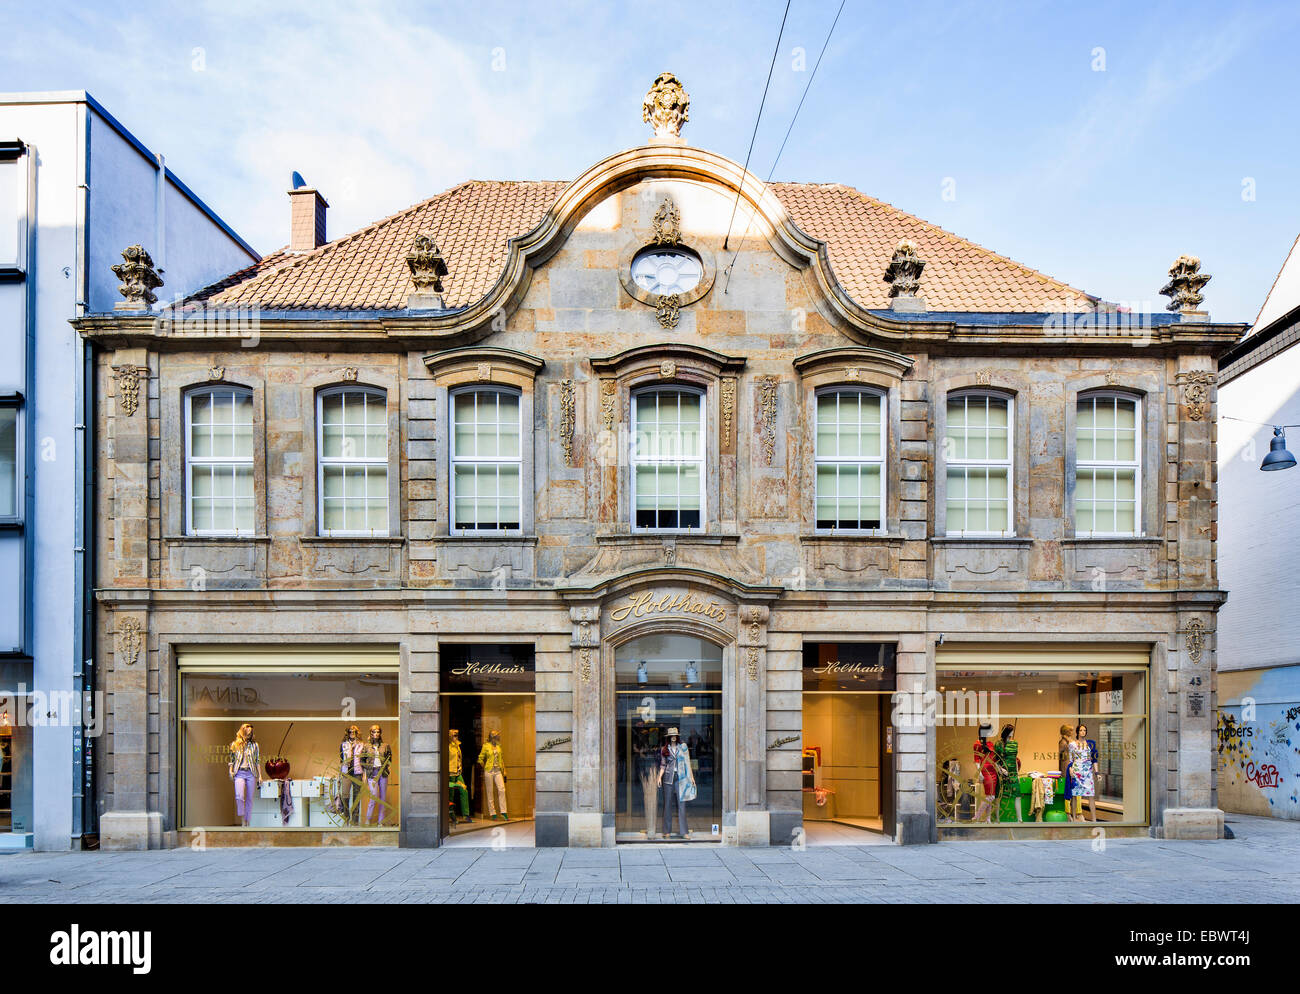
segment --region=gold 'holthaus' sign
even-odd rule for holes
[[[629,595],[626,604],[611,611],[610,617],[613,622],[619,623],[653,614],[674,613],[699,616],[718,622],[726,620],[726,608],[714,600],[704,601],[689,592],[678,594],[664,593],[654,590],[648,590]]]

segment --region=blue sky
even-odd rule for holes
[[[1133,306],[1161,309],[1165,269],[1183,251],[1199,255],[1211,275],[1205,305],[1217,320],[1251,321],[1300,228],[1300,138],[1294,102],[1300,80],[1300,6],[1293,3],[884,3],[849,0],[774,178],[848,184],[1087,291]],[[689,4],[253,2],[91,4],[49,0],[37,6],[10,1],[0,11],[0,91],[88,89],[259,250],[267,252],[288,240],[288,174],[296,168],[329,199],[332,238],[468,179],[569,179],[603,156],[645,140],[639,102],[657,72],[679,74],[693,99],[687,140],[743,161],[785,0]],[[839,0],[793,0],[751,168],[766,178]]]

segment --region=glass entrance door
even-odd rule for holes
[[[706,640],[678,634],[646,635],[622,646],[616,653],[616,838],[622,842],[661,840],[665,833],[665,806],[672,821],[666,827],[669,838],[680,838],[679,802],[685,809],[687,831],[691,840],[720,841],[722,806],[721,757],[722,743],[722,648]],[[680,766],[667,751],[668,736],[674,728],[686,749],[697,796],[681,803],[675,787],[665,789],[660,783],[661,770],[671,765],[674,775]]]

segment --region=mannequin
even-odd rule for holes
[[[670,727],[667,732],[665,744],[660,748],[658,782],[662,798],[662,836],[667,839],[670,835],[672,805],[677,807],[679,834],[681,838],[690,839],[687,821],[686,804],[687,787],[692,798],[696,787],[688,747],[683,743],[677,727]]]
[[[1074,731],[1074,737],[1069,746],[1073,779],[1073,791],[1076,819],[1082,821],[1082,802],[1086,797],[1091,821],[1095,823],[1097,819],[1095,800],[1095,776],[1099,768],[1097,745],[1094,741],[1087,739],[1087,725],[1079,724]]]
[[[240,727],[234,740],[231,744],[228,766],[230,776],[235,788],[236,814],[243,827],[250,827],[254,797],[262,779],[259,747],[256,741],[253,726],[249,723],[244,723]]]
[[[387,808],[386,796],[392,760],[391,746],[383,741],[381,726],[374,724],[369,731],[369,739],[363,752],[363,766],[367,788],[370,796],[366,817],[367,826],[372,823],[377,803],[379,811],[377,826],[382,827],[385,812]]]
[[[499,730],[494,729],[489,732],[489,741],[485,743],[477,759],[484,772],[484,788],[486,812],[490,820],[508,821],[504,763]],[[499,800],[500,816],[496,812],[494,801],[494,789]]]
[[[1004,725],[1000,733],[998,743],[993,747],[997,757],[999,800],[999,821],[1006,817],[1013,821],[1022,821],[1019,810],[1020,784],[1018,772],[1021,764],[1018,758],[1018,742],[1013,738],[1015,727],[1009,723]]]
[[[1058,764],[1060,775],[1059,783],[1063,793],[1064,807],[1070,821],[1076,820],[1073,806],[1071,784],[1071,751],[1070,747],[1071,731],[1070,726],[1063,724],[1059,730],[1060,738],[1058,742]]]
[[[975,821],[997,820],[997,806],[996,802],[998,785],[997,758],[994,748],[988,741],[988,734],[991,730],[991,725],[983,724],[979,730],[979,738],[973,748],[973,756],[977,771],[984,790],[984,796],[975,815]]]
[[[360,738],[360,729],[355,725],[351,725],[346,730],[340,745],[340,798],[344,811],[346,823],[351,826],[359,825],[360,811],[361,789],[364,777],[364,769],[362,756],[364,745]]]
[[[457,729],[449,729],[448,756],[448,780],[449,800],[451,811],[451,823],[453,827],[457,824],[457,807],[459,807],[459,821],[471,823],[468,788],[463,778],[463,765],[462,748]]]

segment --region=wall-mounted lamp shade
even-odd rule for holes
[[[1261,471],[1275,471],[1294,467],[1296,463],[1296,457],[1287,450],[1284,429],[1278,426],[1274,431],[1274,436],[1270,443],[1270,450],[1263,460],[1260,467]]]

